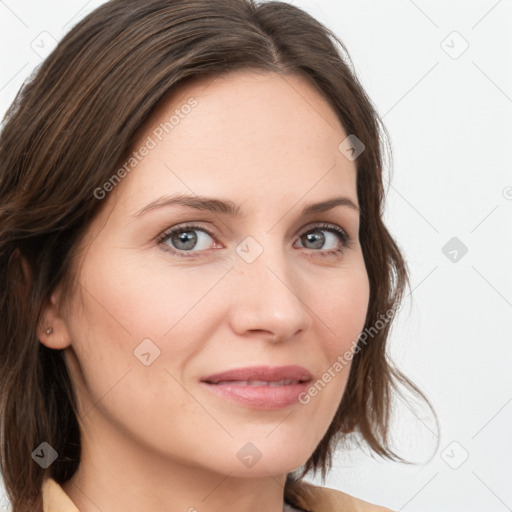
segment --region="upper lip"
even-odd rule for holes
[[[296,365],[288,365],[286,366],[257,366],[231,369],[220,373],[217,373],[201,379],[204,382],[215,384],[222,381],[246,381],[253,380],[273,382],[283,380],[287,380],[308,381],[312,379],[312,375],[306,368]]]

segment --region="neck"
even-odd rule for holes
[[[231,509],[240,512],[282,512],[286,474],[272,476],[267,472],[257,477],[236,477],[232,471],[223,472],[207,469],[207,453],[204,465],[193,465],[188,461],[174,460],[170,457],[152,451],[117,431],[109,433],[103,429],[102,435],[95,434],[91,443],[91,436],[82,436],[82,449],[80,465],[76,473],[62,487],[81,512],[96,512],[100,510],[112,512],[138,511],[167,512],[224,512]]]

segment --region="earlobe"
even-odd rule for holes
[[[66,324],[58,313],[58,307],[60,296],[60,290],[56,290],[52,295],[51,300],[43,309],[40,322],[36,333],[38,338],[42,343],[50,348],[59,349],[65,348],[70,345],[70,339]],[[24,281],[23,286],[31,286],[33,278],[32,270],[24,255],[23,256],[18,248],[14,251],[14,257],[19,258],[22,269]]]
[[[59,290],[52,294],[50,302],[46,304],[43,309],[40,322],[38,327],[37,336],[41,343],[49,348],[56,349],[64,349],[71,345],[71,339],[65,319],[60,314],[59,302],[61,291]]]

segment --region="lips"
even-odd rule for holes
[[[250,409],[269,410],[278,410],[296,404],[299,400],[299,396],[307,390],[313,377],[307,369],[294,365],[275,367],[264,366],[240,368],[212,375],[201,379],[201,385],[209,392],[221,398]]]
[[[294,365],[276,367],[262,366],[239,368],[211,375],[200,380],[210,384],[226,384],[228,383],[242,385],[268,385],[273,386],[295,384],[306,382],[312,379],[311,373],[306,369],[300,366]]]

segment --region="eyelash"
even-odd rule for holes
[[[309,227],[298,236],[300,238],[308,233],[316,231],[328,231],[337,235],[341,242],[341,248],[322,251],[311,250],[322,258],[326,258],[338,256],[344,253],[346,249],[350,247],[354,243],[348,234],[341,228],[334,224],[328,224],[322,223]],[[171,229],[161,234],[157,239],[158,244],[161,245],[163,250],[177,256],[187,258],[196,256],[203,251],[181,251],[175,250],[163,244],[174,235],[178,233],[197,230],[202,231],[214,238],[214,234],[208,229],[200,225],[194,224],[186,224]],[[191,254],[186,254],[188,252]]]

